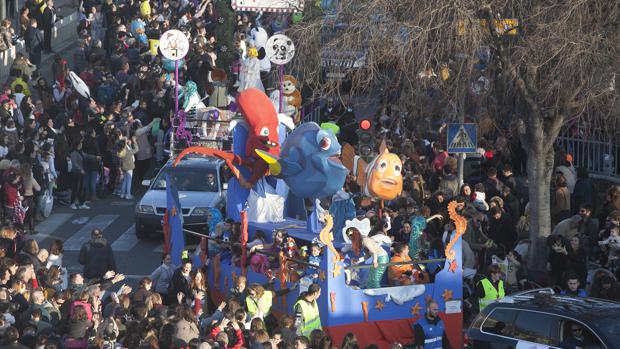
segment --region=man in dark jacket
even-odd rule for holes
[[[31,17],[30,21],[30,25],[27,29],[25,39],[26,49],[29,55],[30,62],[37,66],[38,70],[41,63],[41,58],[43,47],[43,36],[38,28],[37,20]]]
[[[83,274],[86,279],[103,278],[107,271],[116,271],[116,265],[112,249],[104,237],[102,231],[98,229],[94,229],[91,233],[91,240],[85,243],[81,248],[78,260],[80,264],[84,265],[84,269]]]
[[[53,0],[48,0],[45,8],[41,16],[41,28],[44,33],[44,42],[43,49],[46,53],[50,53],[54,51],[52,51],[51,42],[52,30],[54,26],[55,20],[55,12]]]

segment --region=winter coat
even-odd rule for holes
[[[85,162],[90,161],[98,161],[95,155],[86,154],[81,150],[73,150],[70,154],[71,162],[72,166],[71,168],[71,172],[80,173],[85,172]]]
[[[11,128],[9,128],[5,126],[2,130],[0,136],[5,137],[3,136],[7,136],[7,141],[6,145],[9,151],[10,152],[14,151],[15,147],[18,142],[18,135],[17,130],[15,127]]]
[[[188,321],[184,319],[182,319],[177,322],[174,325],[173,340],[173,344],[177,340],[182,340],[188,344],[191,340],[195,338],[199,338],[199,330],[197,325],[193,322]]]
[[[177,298],[177,294],[181,291],[184,295],[185,299],[193,299],[193,295],[191,290],[190,283],[186,278],[182,275],[181,268],[175,270],[168,288],[168,295],[170,302],[169,304],[178,304]]]
[[[139,151],[139,147],[136,143],[132,143],[132,146],[126,146],[120,150],[117,154],[120,160],[121,164],[121,169],[124,171],[129,171],[135,169],[135,162],[134,155]]]
[[[136,130],[136,146],[137,150],[135,154],[136,160],[145,160],[150,159],[153,155],[152,147],[149,141],[148,135],[151,129],[152,124],[148,124],[148,125],[140,128]]]
[[[153,286],[154,291],[161,294],[161,293],[168,294],[168,287],[175,271],[173,264],[169,266],[162,263],[158,268],[154,270],[150,277],[153,282],[154,288]]]
[[[84,271],[83,273],[84,277],[89,279],[96,278],[102,278],[108,270],[116,271],[116,266],[113,252],[111,247],[104,238],[96,238],[84,244],[81,248],[78,260],[80,264],[84,265]]]

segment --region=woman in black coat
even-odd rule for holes
[[[171,279],[168,290],[168,294],[170,305],[182,304],[184,300],[193,300],[193,296],[191,288],[191,275],[192,265],[191,260],[187,259],[183,260],[181,265],[174,273]],[[182,298],[180,299],[180,294],[182,294]]]
[[[567,257],[568,257],[567,272],[571,272],[577,274],[579,277],[579,281],[581,285],[585,285],[587,276],[587,256],[585,248],[581,244],[580,238],[578,236],[574,236],[570,241],[570,243],[567,249],[568,254]]]

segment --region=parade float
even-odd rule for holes
[[[208,277],[214,303],[219,305],[240,275],[245,275],[249,283],[271,284],[274,290],[292,290],[273,299],[272,313],[276,316],[293,312],[293,306],[304,289],[304,275],[300,271],[309,267],[302,250],[314,243],[323,246],[313,282],[319,283],[322,291],[318,302],[323,329],[338,344],[349,331],[355,334],[361,347],[372,343],[387,349],[394,343],[409,344],[413,342],[412,326],[425,312],[427,302],[432,299],[439,303],[448,338],[453,349],[462,347],[462,270],[461,237],[466,227],[466,220],[457,213],[457,202],[449,203],[449,212],[456,228],[445,248],[445,258],[428,261],[413,261],[419,264],[434,263],[438,270],[430,283],[388,287],[387,273],[379,273],[381,287],[367,288],[365,282],[369,274],[378,272],[371,259],[365,261],[359,256],[353,256],[347,232],[353,222],[349,219],[343,228],[343,217],[322,212],[317,200],[334,196],[335,201],[348,173],[352,170],[363,183],[364,194],[380,201],[396,198],[402,189],[402,182],[391,178],[400,175],[400,158],[384,149],[367,165],[358,158],[339,160],[345,154],[331,128],[311,123],[292,125],[290,118],[277,114],[272,102],[262,91],[250,88],[240,93],[235,102],[241,118],[231,121],[232,149],[227,150],[197,146],[189,147],[179,154],[177,162],[189,154],[196,153],[225,159],[234,176],[228,182],[226,217],[242,223],[239,241],[229,241],[241,250],[240,263],[227,252],[209,256]],[[272,231],[285,230],[288,238],[274,255],[262,250],[271,260],[271,268],[265,270],[251,266],[248,242],[253,240],[257,231],[265,232],[265,244],[272,243]],[[413,222],[419,235],[425,225],[424,217],[416,217]]]

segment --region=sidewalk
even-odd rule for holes
[[[57,0],[57,13],[64,18],[57,21],[52,33],[52,48],[57,52],[66,52],[68,48],[76,45],[77,37],[78,13],[70,0]],[[6,81],[10,74],[10,69],[14,59],[19,51],[27,56],[22,42],[6,51],[0,52],[0,81]],[[51,71],[51,60],[54,55],[48,54],[44,54],[40,68],[43,72],[43,75],[46,79],[51,77],[51,73],[46,73]]]

